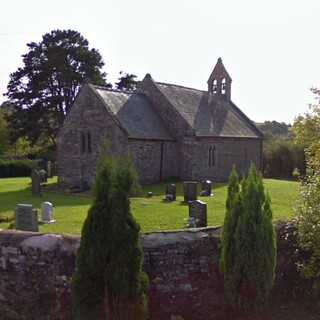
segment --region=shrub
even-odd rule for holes
[[[13,177],[23,177],[30,176],[32,171],[37,168],[37,161],[31,160],[6,160],[0,159],[0,178]]]
[[[263,310],[267,304],[269,293],[274,283],[276,254],[276,241],[275,234],[272,222],[272,211],[270,205],[270,198],[265,194],[261,176],[257,171],[253,163],[249,170],[248,178],[243,178],[240,186],[235,168],[233,167],[229,180],[225,219],[222,230],[221,241],[222,248],[221,257],[221,271],[223,276],[225,292],[233,308],[251,314],[255,314]]]
[[[140,243],[139,228],[130,211],[129,193],[135,179],[135,174],[128,159],[115,159],[108,157],[100,162],[94,187],[95,200],[88,212],[88,216],[83,226],[80,246],[77,252],[76,270],[72,278],[71,289],[71,297],[75,316],[80,319],[104,319],[145,319],[147,307],[146,296],[148,281],[146,274],[141,271],[143,254]]]

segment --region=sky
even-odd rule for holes
[[[145,0],[89,0],[57,0],[53,1],[37,0],[10,0],[1,5],[0,40],[0,103],[6,100],[4,96],[10,75],[23,65],[21,56],[28,52],[27,43],[42,41],[42,36],[56,29],[70,29],[80,32],[89,42],[89,49],[96,48],[103,57],[108,82],[116,83],[120,71],[134,73],[141,81],[148,72],[155,81],[175,84],[207,91],[207,81],[219,57],[221,57],[224,65],[232,79],[231,99],[249,118],[256,122],[275,121],[292,124],[295,117],[308,111],[308,104],[314,102],[314,97],[309,88],[320,86],[320,43],[318,35],[320,28],[320,0],[270,0],[266,1],[258,0],[163,0],[159,1]]]

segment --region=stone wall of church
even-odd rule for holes
[[[186,143],[182,146],[183,164],[184,172],[183,179],[188,180],[186,179],[198,180],[209,179],[212,181],[226,181],[230,174],[233,165],[234,163],[239,174],[247,173],[252,161],[256,165],[257,169],[261,169],[261,139],[237,138],[203,138],[196,141]],[[211,161],[209,158],[209,151],[211,147]]]
[[[144,252],[144,259],[143,268],[150,278],[149,300],[150,320],[172,319],[173,315],[185,320],[224,319],[231,309],[227,302],[223,289],[223,282],[219,272],[220,236],[221,228],[201,228],[143,234],[140,241]],[[0,318],[26,320],[65,319],[72,320],[70,297],[70,280],[75,268],[75,261],[76,251],[80,241],[79,236],[36,233],[8,230],[0,230]],[[275,223],[277,235],[277,247],[278,253],[274,293],[278,293],[284,288],[286,297],[290,291],[290,284],[298,285],[295,280],[297,276],[295,264],[291,257],[296,257],[296,248],[293,244],[294,230],[290,222]]]
[[[134,157],[134,164],[138,174],[140,183],[145,184],[168,179],[179,176],[179,168],[177,159],[179,159],[179,154],[177,150],[177,143],[169,141],[147,140],[130,139],[129,142],[130,148],[130,152]]]
[[[85,85],[82,89],[82,95],[79,94],[70,112],[56,138],[59,158],[58,165],[58,183],[68,183],[80,185],[84,183],[91,185],[94,180],[97,162],[102,143],[107,140],[110,153],[126,153],[128,149],[128,145],[127,140],[123,133],[116,124],[114,120],[105,109],[105,108],[92,90]]]

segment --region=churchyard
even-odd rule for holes
[[[6,178],[0,179],[0,229],[14,228],[14,211],[18,204],[27,204],[32,205],[34,210],[38,210],[38,218],[41,219],[41,204],[49,201],[53,206],[53,214],[54,223],[39,223],[39,232],[60,233],[80,235],[82,226],[92,201],[91,191],[76,194],[66,187],[57,187],[56,176],[41,184],[41,195],[36,196],[32,194],[31,178]],[[165,196],[166,182],[142,186],[131,195],[131,211],[140,224],[142,232],[184,229],[188,223],[189,211],[188,205],[183,203],[184,198],[183,181],[175,182],[177,194],[175,201],[166,201]],[[292,204],[298,192],[298,182],[291,181],[264,179],[265,187],[271,197],[274,220],[284,220],[294,218]],[[207,226],[219,226],[223,223],[227,190],[227,183],[212,183],[212,196],[200,196],[201,183],[197,183],[197,199],[206,204],[207,212]],[[153,195],[148,197],[149,192]]]

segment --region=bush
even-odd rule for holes
[[[226,205],[226,213],[221,236],[221,243],[222,247],[221,258],[221,271],[223,276],[225,292],[233,308],[251,314],[255,314],[263,310],[267,304],[269,294],[274,282],[275,272],[276,250],[276,241],[275,234],[272,222],[272,213],[269,197],[265,195],[262,179],[260,175],[252,163],[249,172],[248,177],[243,179],[240,186],[234,166],[229,179],[228,194]]]
[[[146,294],[148,283],[148,279],[145,273],[141,271],[143,255],[140,243],[139,228],[130,211],[129,193],[135,179],[135,174],[128,159],[115,159],[108,157],[100,162],[94,188],[95,200],[88,212],[88,216],[83,226],[80,246],[77,253],[76,270],[72,278],[71,289],[71,295],[74,314],[78,319],[146,319],[146,313],[147,307]]]
[[[37,168],[37,161],[31,160],[4,160],[0,159],[0,178],[13,177],[23,177],[30,176],[32,171]]]

